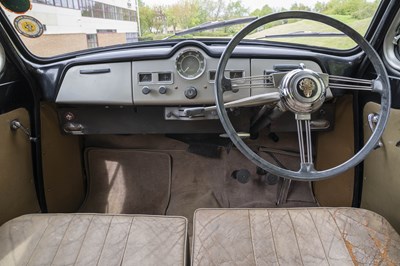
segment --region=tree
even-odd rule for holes
[[[143,4],[141,6],[139,1],[140,22],[141,35],[152,32],[154,17],[155,19],[156,14],[154,10],[148,6]]]
[[[178,25],[183,29],[189,28],[199,24],[205,18],[201,18],[200,13],[200,9],[199,0],[186,0],[180,2],[175,5],[177,5],[174,9],[174,14],[173,14],[176,18],[177,25]]]
[[[310,11],[311,9],[311,8],[301,3],[294,3],[290,8],[290,10],[295,11]]]
[[[360,9],[367,3],[366,0],[331,0],[327,3],[327,7],[326,14],[345,15],[350,15]]]
[[[367,18],[372,16],[376,10],[379,3],[376,1],[372,2],[365,0],[331,0],[327,3],[327,7],[324,13],[328,14],[339,15],[349,15],[356,19],[360,19]]]
[[[230,1],[227,6],[226,9],[225,19],[236,18],[247,16],[249,13],[249,9],[243,6],[241,0],[237,0],[235,1]]]
[[[253,11],[250,15],[260,17],[273,13],[273,9],[268,5],[267,4],[265,5],[260,9],[257,9]]]
[[[160,6],[157,6],[153,8],[154,15],[152,23],[152,31],[155,31],[155,33],[162,33],[163,31],[167,26],[166,16],[164,12],[164,7]]]
[[[224,17],[225,3],[225,1],[223,0],[206,0],[208,1],[203,1],[201,7],[202,10],[206,11],[205,13],[207,18],[206,21],[217,21]]]
[[[314,7],[314,11],[318,13],[322,13],[326,11],[327,7],[327,4],[323,2],[318,1],[315,5]]]
[[[179,4],[174,4],[169,6],[165,9],[165,13],[167,18],[167,22],[168,26],[172,27],[173,31],[173,33],[175,33],[179,24],[179,21],[176,15],[177,14],[179,14],[180,10]]]

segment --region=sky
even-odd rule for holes
[[[255,9],[263,7],[266,4],[273,8],[289,8],[292,4],[297,3],[302,3],[308,6],[312,7],[314,6],[316,2],[320,1],[321,2],[326,2],[329,0],[266,0],[262,1],[254,0],[241,0],[244,6],[248,7],[251,11],[255,10]],[[151,6],[156,5],[167,5],[169,4],[178,2],[180,0],[143,0],[143,2]],[[226,0],[227,3],[230,0]]]

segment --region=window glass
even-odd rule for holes
[[[68,0],[61,0],[61,6],[64,7],[68,7]]]
[[[96,18],[104,18],[104,8],[103,10],[104,6],[103,3],[95,2],[94,1],[93,10],[93,16]]]
[[[73,0],[73,4],[75,9],[80,9],[79,1],[77,0]]]
[[[363,35],[367,32],[381,0],[270,0],[262,2],[251,0],[166,0],[162,1],[158,0],[32,0],[32,9],[25,14],[35,18],[42,23],[43,35],[36,38],[28,38],[17,32],[23,43],[33,54],[43,57],[49,57],[65,53],[79,51],[98,46],[104,47],[118,44],[174,38],[195,39],[207,38],[224,39],[228,40],[247,24],[242,24],[226,26],[221,23],[221,27],[210,30],[199,31],[184,35],[174,35],[180,32],[202,24],[217,23],[238,18],[259,17],[286,10],[299,10],[317,12],[334,18],[348,25]],[[288,19],[265,25],[250,34],[245,38],[272,43],[280,42],[343,50],[353,48],[356,44],[336,30],[323,24],[307,20]],[[116,29],[104,35],[86,37],[105,29]],[[12,24],[18,15],[5,10],[6,15]]]
[[[126,42],[129,43],[137,42],[138,40],[138,34],[134,32],[130,32],[126,33]]]
[[[104,8],[105,16],[106,19],[116,19],[116,14],[115,7],[110,5],[104,4]]]
[[[90,48],[94,48],[98,47],[98,45],[97,34],[88,34],[87,36],[86,34],[87,40],[87,47]]]

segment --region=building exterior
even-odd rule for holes
[[[21,36],[28,49],[36,55],[46,57],[91,48],[138,41],[138,37],[137,6],[134,0],[32,0],[32,9],[25,14],[33,17],[40,21],[44,27],[44,34],[38,38],[28,38]],[[11,22],[19,15],[7,12]]]

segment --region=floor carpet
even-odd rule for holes
[[[88,149],[87,156],[87,170],[89,174],[89,193],[82,210],[90,212],[135,213],[178,215],[188,218],[190,228],[194,211],[199,208],[265,208],[288,207],[302,207],[317,206],[308,182],[292,182],[289,192],[287,202],[279,206],[276,205],[279,184],[270,185],[265,181],[264,177],[257,174],[257,167],[233,147],[219,147],[219,155],[216,159],[192,153],[188,144],[175,140],[163,137],[149,136],[139,136],[135,138],[131,136],[108,137],[94,137],[88,140],[87,144],[97,147]],[[284,153],[272,155],[262,152],[264,158],[274,163],[283,165],[289,169],[295,170],[299,163],[298,157]],[[273,148],[292,149],[297,143],[291,141],[291,137],[286,140],[283,135],[279,144],[262,143],[262,146],[268,146]],[[248,182],[243,184],[232,178],[232,172],[242,169],[249,170],[251,176]],[[117,176],[113,184],[119,188],[111,188],[113,176]],[[250,143],[250,147],[260,145],[259,143]],[[106,167],[105,161],[113,162]],[[115,168],[120,165],[119,174]]]
[[[91,148],[86,151],[86,171],[88,175],[88,189],[86,199],[79,212],[112,213],[118,213],[155,214],[162,215],[166,213],[171,194],[171,156],[165,153],[131,150]]]

